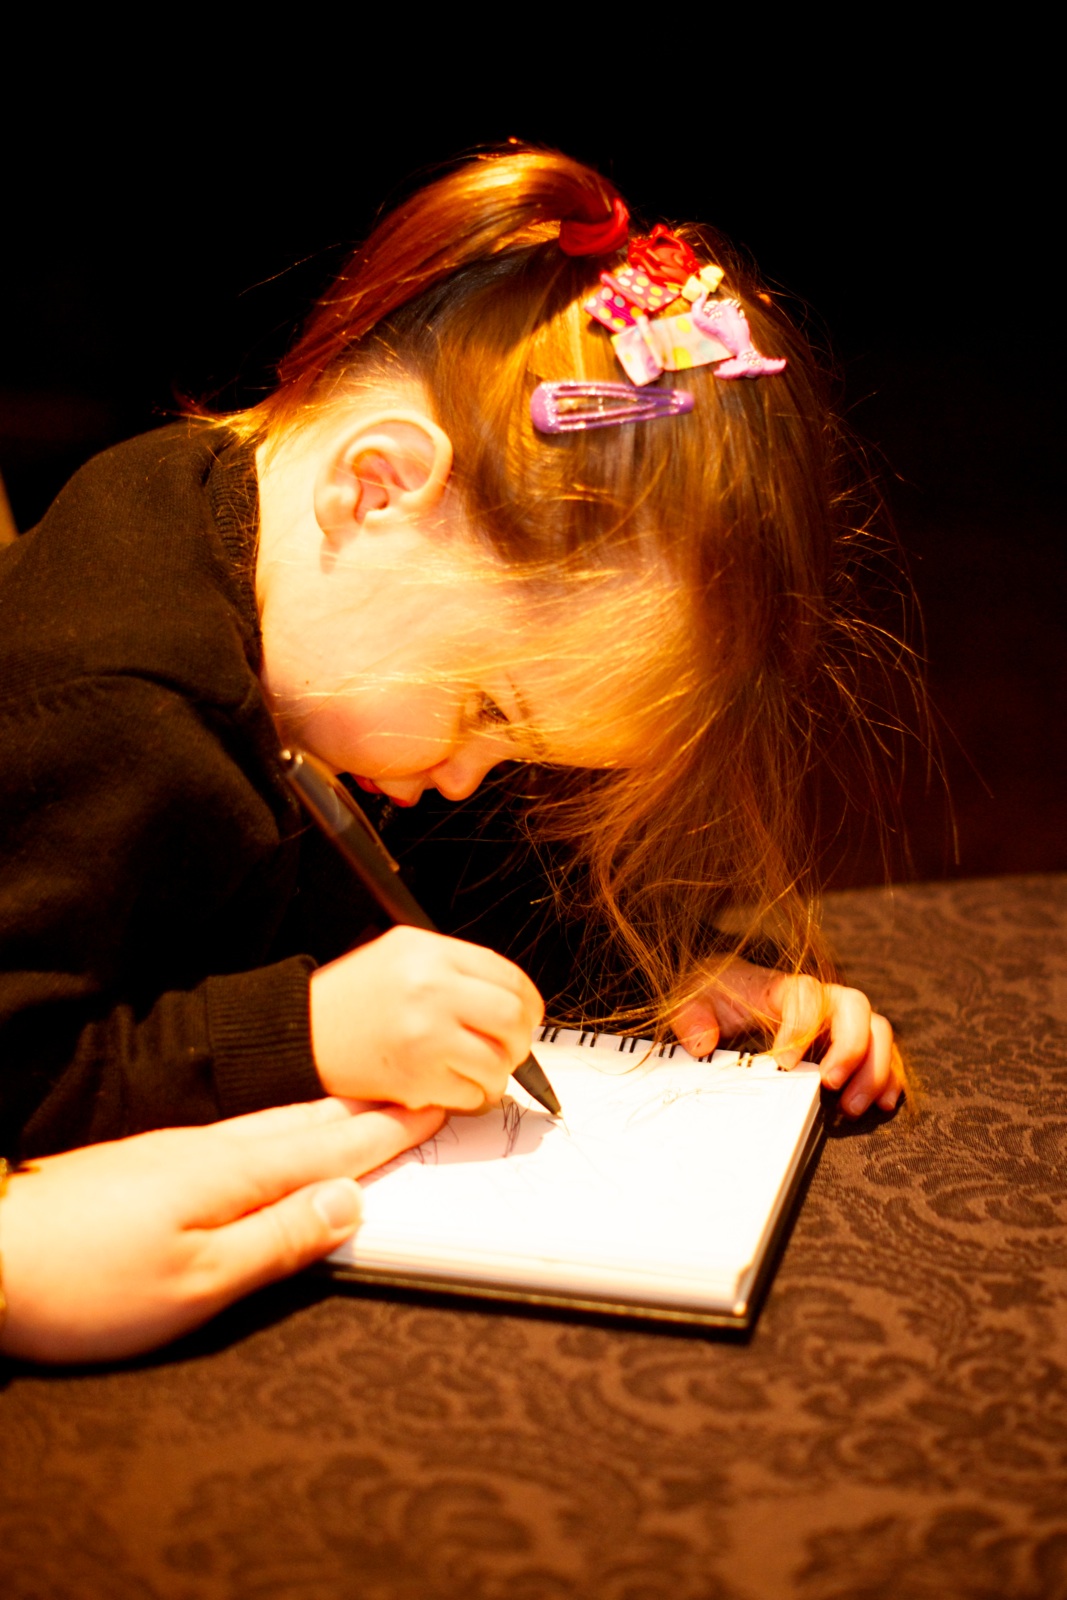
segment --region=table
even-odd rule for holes
[[[846,892],[828,902],[830,927],[849,973],[892,1017],[926,1083],[923,1111],[833,1128],[761,1318],[749,1341],[506,1311],[333,1293],[308,1279],[268,1291],[167,1353],[124,1367],[52,1374],[8,1367],[0,1397],[0,1568],[5,1598],[269,1600],[670,1600],[1047,1600],[1067,1593],[1067,877],[1029,877]]]

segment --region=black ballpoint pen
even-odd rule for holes
[[[345,788],[321,762],[301,751],[282,751],[286,780],[314,820],[357,874],[380,908],[396,923],[438,931],[402,881],[397,863],[393,860],[366,814]],[[543,1070],[532,1053],[514,1071],[513,1076],[531,1096],[555,1116],[561,1114],[561,1106]]]

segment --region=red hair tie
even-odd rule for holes
[[[628,262],[635,269],[646,273],[654,282],[662,284],[682,285],[693,275],[699,272],[700,264],[690,247],[662,224],[656,224],[650,235],[634,239],[629,245]]]
[[[596,221],[567,218],[560,223],[559,244],[562,251],[571,256],[582,256],[612,253],[625,243],[629,229],[629,213],[621,198],[615,197],[609,216]]]

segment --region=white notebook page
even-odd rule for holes
[[[747,1279],[803,1149],[819,1104],[819,1069],[807,1064],[783,1074],[770,1057],[720,1051],[700,1062],[676,1045],[670,1055],[641,1056],[646,1047],[601,1034],[594,1049],[577,1043],[592,1036],[560,1032],[555,1043],[533,1046],[564,1108],[554,1119],[514,1082],[501,1107],[477,1117],[452,1117],[435,1138],[364,1179],[364,1219],[357,1233],[330,1260],[369,1270],[450,1277],[489,1286],[730,1310],[747,1294]]]

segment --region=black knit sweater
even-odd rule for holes
[[[308,1039],[308,979],[318,953],[303,935],[316,921],[301,862],[303,821],[281,778],[276,735],[259,686],[261,648],[253,583],[258,508],[252,454],[225,429],[182,423],[124,444],[89,463],[68,485],[40,524],[0,556],[0,1150],[33,1155],[171,1123],[193,1123],[322,1094]],[[366,919],[353,908],[347,943]]]

